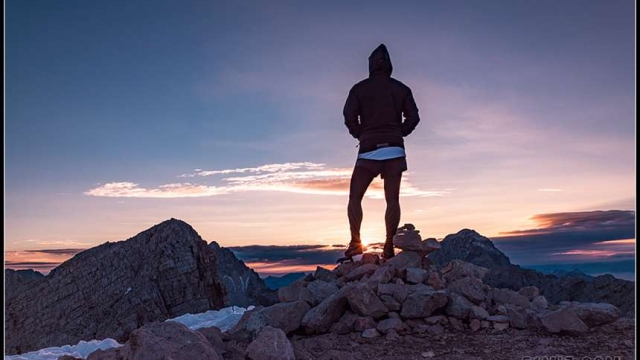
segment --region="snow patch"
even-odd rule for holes
[[[250,306],[246,309],[242,307],[232,306],[231,307],[223,308],[219,310],[211,310],[203,313],[195,314],[185,314],[178,317],[166,320],[182,323],[190,329],[193,330],[215,326],[219,328],[222,331],[227,331],[237,324],[245,311],[252,310],[255,306]]]
[[[68,355],[79,358],[85,359],[90,354],[99,349],[105,350],[116,347],[124,346],[111,338],[101,340],[81,341],[75,345],[66,345],[59,347],[51,347],[18,355],[5,356],[5,360],[55,360],[64,355]]]
[[[59,347],[52,347],[39,350],[18,355],[5,356],[5,360],[55,360],[64,355],[69,355],[74,357],[86,359],[90,354],[99,349],[105,350],[111,348],[124,346],[113,339],[108,338],[103,340],[80,341],[77,345],[67,345]],[[238,323],[245,311],[255,308],[254,306],[250,306],[246,309],[242,307],[233,306],[217,310],[213,310],[197,314],[187,314],[174,318],[166,320],[178,322],[183,324],[192,330],[214,326],[218,327],[222,331],[227,331]],[[127,294],[131,289],[129,287]]]

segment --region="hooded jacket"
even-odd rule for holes
[[[364,153],[385,146],[395,146],[404,147],[404,137],[409,135],[415,129],[419,122],[418,109],[416,105],[410,88],[399,81],[391,77],[393,69],[389,54],[385,45],[381,44],[369,55],[369,77],[354,85],[349,92],[343,111],[346,126],[352,136],[360,141],[359,153]]]

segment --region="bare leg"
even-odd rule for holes
[[[377,175],[370,171],[360,166],[356,166],[355,165],[350,184],[350,190],[348,208],[348,216],[351,234],[351,242],[361,242],[360,231],[363,218],[363,213],[361,203],[365,193],[371,182]]]
[[[385,214],[386,234],[386,242],[392,241],[393,237],[396,233],[400,220],[401,212],[399,200],[399,196],[402,173],[391,176],[385,176],[384,183],[385,198],[387,206]]]

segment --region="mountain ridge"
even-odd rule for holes
[[[6,303],[6,325],[5,353],[10,354],[97,338],[111,337],[119,341],[126,339],[129,333],[147,323],[190,313],[197,313],[230,305],[232,301],[239,301],[240,292],[230,290],[224,282],[225,273],[220,262],[221,256],[203,240],[191,226],[182,220],[171,218],[122,241],[108,242],[83,251],[54,268],[48,275],[36,280],[29,286],[9,290]],[[255,303],[262,301],[268,304],[268,296],[244,301]],[[262,280],[254,273],[248,274],[257,278],[252,282],[265,288]],[[275,295],[271,293],[272,302]]]

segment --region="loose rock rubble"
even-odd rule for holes
[[[341,264],[331,271],[318,267],[315,273],[278,290],[280,303],[247,311],[234,328],[208,342],[215,353],[227,359],[364,359],[373,357],[383,359],[404,359],[437,358],[458,359],[509,358],[515,355],[559,355],[548,353],[554,348],[534,347],[527,352],[513,353],[511,349],[499,348],[497,353],[483,353],[493,345],[465,347],[490,335],[508,342],[523,336],[545,339],[586,337],[578,342],[590,344],[591,337],[608,326],[626,326],[625,335],[633,325],[618,325],[621,312],[612,304],[567,302],[551,306],[538,288],[531,286],[517,290],[490,287],[482,281],[488,270],[461,260],[455,260],[438,270],[424,257],[438,248],[430,240],[422,241],[417,230],[405,225],[394,240],[401,251],[388,262],[369,254],[360,261]],[[128,359],[124,354],[136,344],[128,344],[123,348],[112,352],[114,356],[97,355],[89,360]],[[514,348],[529,343],[521,340]],[[399,351],[387,351],[382,344]],[[203,335],[199,341],[208,339]],[[199,334],[208,334],[204,329]]]

